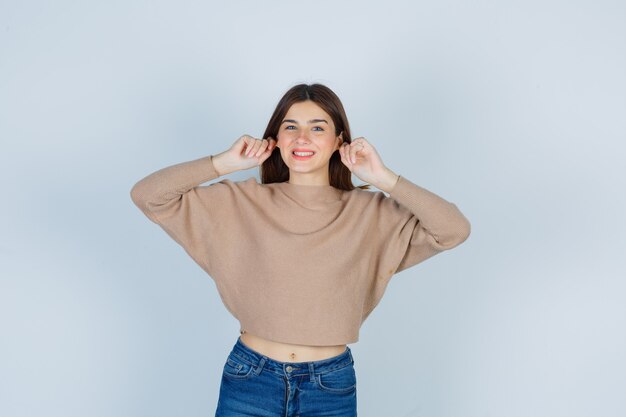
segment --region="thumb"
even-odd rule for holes
[[[248,135],[244,135],[240,137],[240,139],[237,144],[236,149],[240,156],[244,153],[244,150],[246,150],[253,144],[255,140],[252,136]]]

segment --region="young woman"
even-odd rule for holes
[[[327,86],[299,84],[288,90],[279,102],[261,139],[244,134],[226,151],[164,168],[140,180],[131,190],[132,199],[148,218],[163,228],[215,282],[224,305],[240,323],[240,334],[224,364],[216,416],[357,416],[356,375],[349,343],[357,342],[360,327],[379,302],[392,275],[462,243],[470,235],[470,223],[456,205],[398,175],[385,165],[373,145],[362,136],[352,141],[347,117],[339,98]],[[236,182],[226,179],[204,186],[200,184],[230,173],[260,166],[261,183],[254,178]],[[383,191],[366,191],[367,185],[356,187],[351,183],[351,174]]]

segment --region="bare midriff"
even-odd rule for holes
[[[268,340],[252,334],[245,330],[240,332],[240,338],[243,343],[250,348],[272,359],[283,362],[303,362],[316,361],[340,355],[346,350],[347,345],[321,346],[314,346],[289,344]]]

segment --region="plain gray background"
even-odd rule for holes
[[[136,181],[162,167],[224,151],[243,133],[260,137],[281,94],[299,82],[326,84],[343,99],[354,137],[365,136],[391,169],[456,204],[472,223],[472,235],[460,246],[394,276],[381,303],[363,325],[358,343],[352,344],[358,380],[359,416],[440,417],[622,416],[626,414],[625,202],[626,62],[626,5],[617,1],[459,1],[312,2],[16,1],[0,1],[0,180],[2,185],[0,259],[0,416],[119,417],[210,416],[215,411],[223,362],[239,334],[238,322],[223,308],[213,281],[168,236],[135,208],[128,193]],[[258,175],[258,169],[227,175],[235,181]]]

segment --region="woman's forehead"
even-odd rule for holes
[[[315,103],[307,100],[306,102],[294,103],[289,109],[284,119],[290,119],[295,120],[299,123],[314,123],[323,120],[330,124],[332,121],[329,114],[326,113],[320,106]]]

